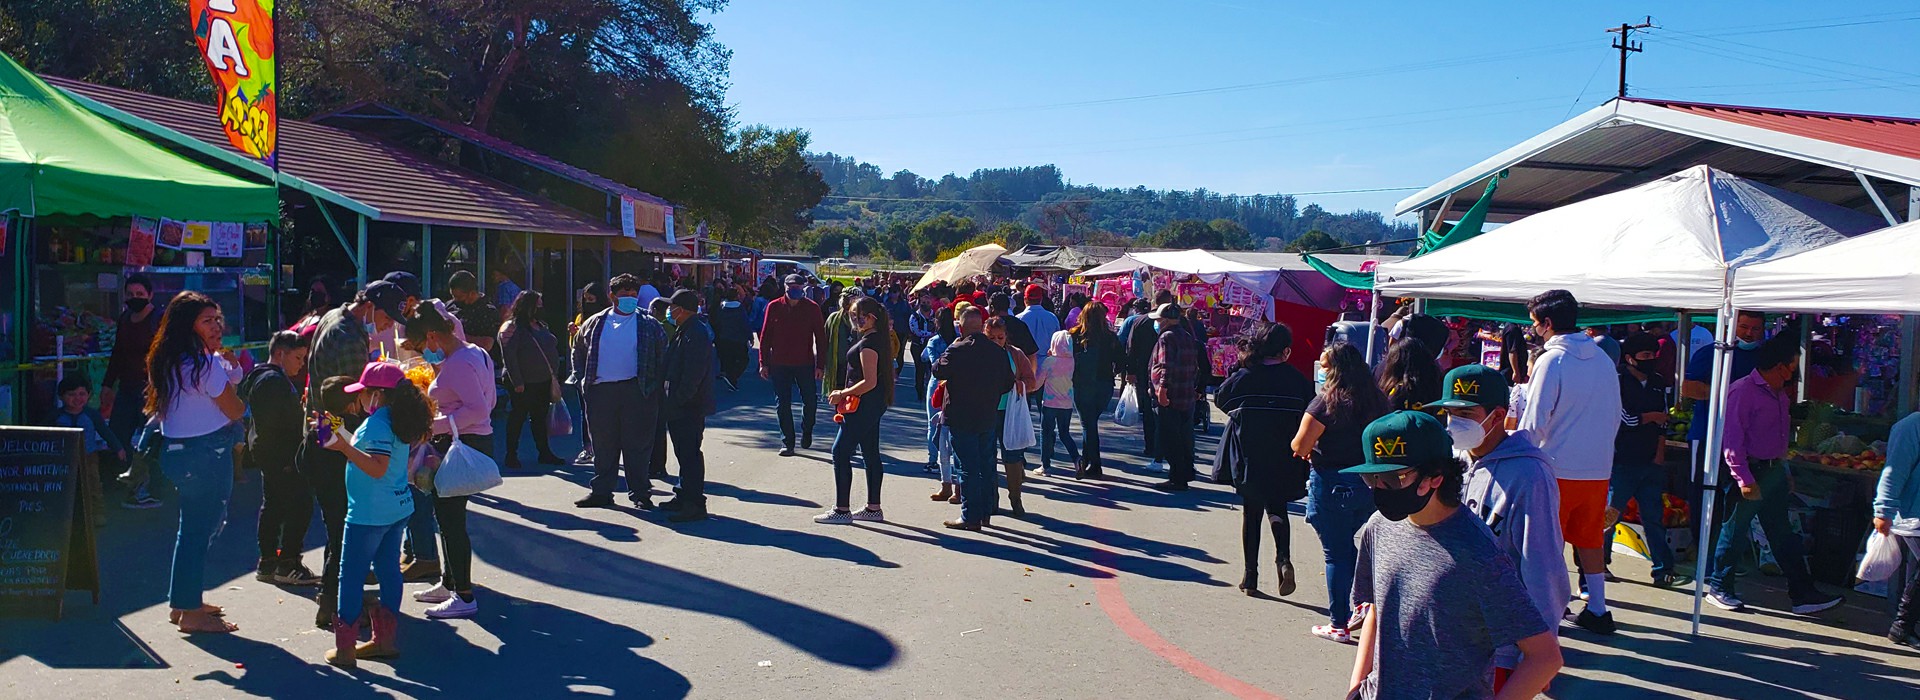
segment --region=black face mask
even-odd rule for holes
[[[145,298],[130,298],[125,300],[124,304],[129,311],[133,313],[139,313],[146,309],[150,304],[150,300]]]
[[[1372,489],[1372,495],[1376,508],[1382,516],[1392,521],[1398,522],[1425,508],[1438,487],[1421,494],[1419,490],[1421,482],[1426,481],[1425,476],[1414,480],[1412,484],[1396,490]]]

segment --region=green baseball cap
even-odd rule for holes
[[[1498,371],[1481,364],[1472,364],[1455,368],[1445,375],[1442,400],[1425,405],[1428,408],[1460,408],[1481,407],[1490,409],[1510,406],[1511,387],[1505,376]]]
[[[1437,418],[1424,412],[1403,410],[1388,414],[1372,422],[1364,429],[1362,439],[1366,462],[1360,465],[1343,469],[1343,473],[1363,474],[1391,472],[1452,457],[1452,442],[1447,430]]]

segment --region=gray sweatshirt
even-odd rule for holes
[[[1549,460],[1525,430],[1513,433],[1489,454],[1475,460],[1463,452],[1456,453],[1470,464],[1462,504],[1490,526],[1497,546],[1512,559],[1535,607],[1550,628],[1557,629],[1570,598],[1571,588],[1559,518],[1559,489]],[[1495,653],[1495,664],[1503,668],[1514,668],[1520,656],[1517,646],[1504,646]]]

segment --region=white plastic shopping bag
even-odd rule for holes
[[[1893,538],[1874,530],[1866,541],[1865,552],[1856,573],[1856,578],[1862,581],[1885,581],[1891,578],[1899,567],[1901,559],[1900,546]]]
[[[1020,450],[1032,448],[1037,444],[1034,433],[1034,427],[1025,393],[1016,389],[1009,396],[1002,436],[1002,450]]]
[[[436,496],[449,498],[467,496],[483,492],[501,484],[503,480],[497,464],[485,454],[460,442],[455,428],[452,443],[433,478]]]
[[[1113,422],[1124,427],[1133,427],[1140,424],[1140,407],[1135,385],[1130,383],[1123,388],[1117,407],[1114,413]]]

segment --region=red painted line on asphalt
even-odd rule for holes
[[[1183,671],[1235,697],[1244,700],[1285,700],[1281,696],[1271,693],[1226,673],[1207,664],[1161,636],[1135,614],[1127,602],[1119,582],[1120,572],[1110,565],[1115,553],[1101,546],[1093,564],[1113,575],[1093,581],[1096,597],[1102,610],[1118,628],[1138,643]],[[1106,528],[1109,515],[1103,511],[1096,516],[1096,527]]]

